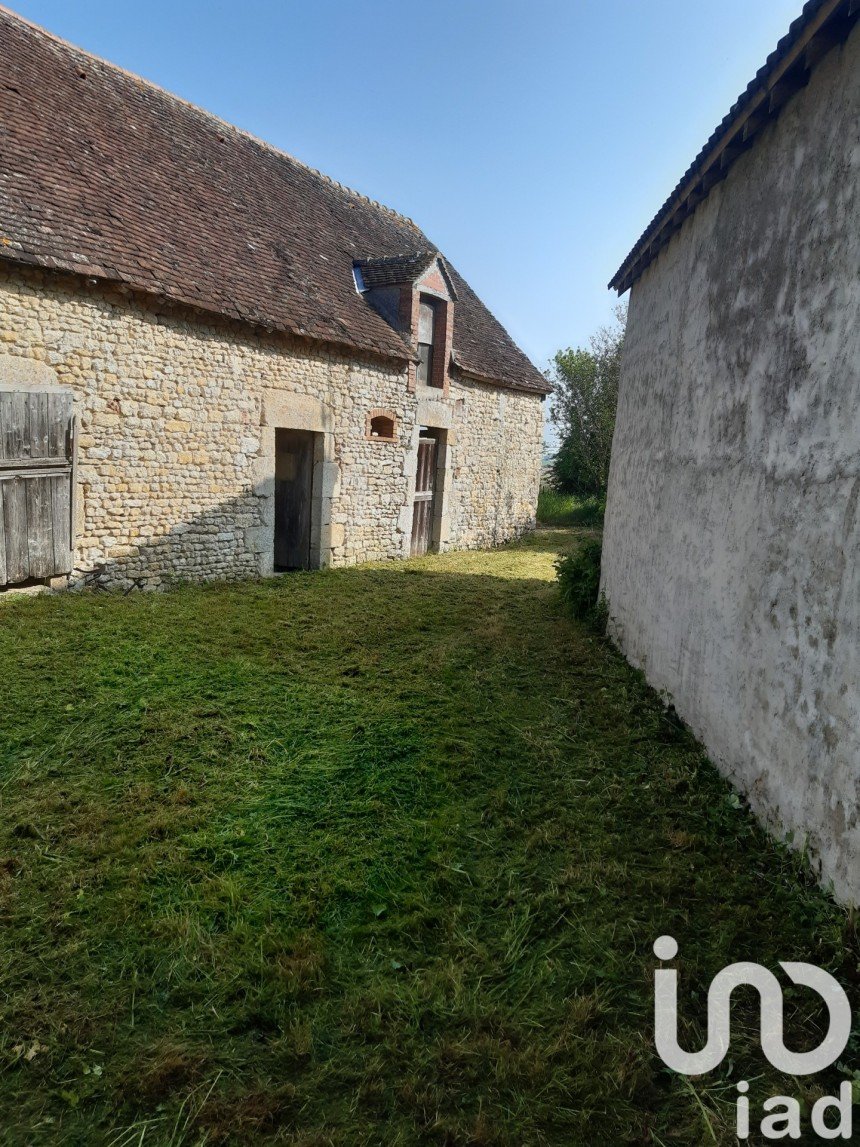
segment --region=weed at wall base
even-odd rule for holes
[[[608,614],[606,599],[600,595],[600,577],[602,542],[597,538],[585,538],[572,553],[561,556],[555,564],[562,599],[571,616],[598,629],[605,630]]]

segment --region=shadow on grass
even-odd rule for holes
[[[552,579],[553,542],[539,536],[499,550],[142,595],[66,595],[23,601],[4,612],[0,656],[8,671],[0,694],[3,912],[0,1105],[9,1142],[86,1141],[172,1143],[201,1141],[454,1144],[732,1142],[733,1078],[753,1078],[763,1095],[785,1089],[758,1054],[755,1000],[740,1001],[733,1020],[732,1077],[704,1077],[691,1090],[663,1070],[651,1047],[651,942],[667,931],[682,945],[684,984],[702,995],[713,974],[732,960],[806,959],[839,970],[845,917],[808,880],[797,861],[767,839],[660,701],[610,647],[564,617]],[[790,1040],[814,1042],[817,1021],[802,996],[791,1000]],[[684,994],[685,1043],[701,1045],[705,1015]],[[807,1100],[822,1082],[796,1084]]]

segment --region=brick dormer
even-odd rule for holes
[[[447,396],[452,356],[454,309],[457,295],[443,258],[437,251],[422,251],[405,255],[356,261],[354,266],[356,285],[370,305],[397,330],[406,337],[414,352],[414,358],[409,362],[407,387],[411,391],[426,387]]]

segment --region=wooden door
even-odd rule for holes
[[[426,553],[431,545],[434,519],[437,452],[437,443],[435,437],[422,435],[419,439],[411,544],[411,554],[414,556]]]
[[[277,571],[309,569],[311,564],[311,527],[315,436],[313,432],[284,429],[276,429],[275,502],[275,525],[274,564]]]
[[[61,392],[0,391],[0,587],[14,585],[33,579],[44,579],[70,572],[72,567],[71,539],[73,396]]]

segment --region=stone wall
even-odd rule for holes
[[[842,900],[860,902],[860,561],[860,278],[860,28],[843,46],[826,55],[802,90],[696,211],[632,288],[606,519],[603,580],[615,638],[656,688],[666,691],[722,770],[742,788],[765,821],[807,850]]]
[[[509,540],[532,528],[535,522],[541,465],[543,421],[542,405],[532,395],[499,389],[485,384],[452,382],[449,393],[454,405],[454,437],[450,460],[451,482],[451,543],[454,548],[494,546]]]
[[[165,307],[76,278],[16,268],[0,264],[0,375],[14,383],[36,360],[74,394],[78,429],[75,540],[76,579],[98,564],[106,564],[105,581],[127,586],[134,576],[151,588],[179,579],[250,576],[272,570],[275,425],[318,430],[325,445],[319,473],[318,558],[323,565],[408,556],[420,398],[406,389],[406,371],[388,363],[309,348],[309,344]],[[450,435],[448,484],[445,490],[443,548],[481,545],[511,537],[534,524],[542,412],[540,398],[457,381],[437,404]],[[365,433],[370,409],[390,411],[397,426],[395,442],[371,441]]]

